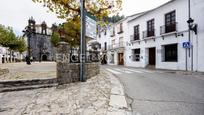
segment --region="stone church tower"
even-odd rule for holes
[[[36,23],[32,16],[28,21],[28,26],[26,27],[30,34],[29,35],[27,40],[28,44],[28,55],[33,58],[34,61],[54,61],[55,59],[55,53],[53,45],[52,46],[51,41],[52,29],[47,26],[46,22],[42,22],[41,24],[36,24]]]

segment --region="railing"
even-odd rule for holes
[[[130,41],[133,41],[140,40],[140,34],[135,34],[130,36]]]
[[[147,29],[147,31],[143,31],[143,39],[150,37],[156,36],[155,35],[155,30],[148,31]]]
[[[118,42],[120,43],[109,45],[108,48],[109,50],[118,49],[116,48],[121,48],[125,47],[125,43],[123,42]]]
[[[89,62],[87,63],[92,62],[99,62],[100,60],[100,52],[98,51],[86,51],[86,62]],[[71,49],[70,52],[70,56],[69,54],[70,58],[70,63],[80,63],[80,50],[78,49]]]
[[[121,30],[116,33],[119,34],[123,33],[123,32],[122,28]]]
[[[113,32],[110,36],[110,37],[114,37],[115,36],[115,32]]]
[[[172,32],[176,32],[177,30],[177,22],[167,25],[164,25],[160,27],[160,32],[161,36],[163,34],[171,33]]]

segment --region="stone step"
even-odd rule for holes
[[[48,88],[57,86],[59,84],[54,83],[56,84],[47,84],[37,85],[25,86],[11,87],[0,88],[0,93],[5,92],[17,91],[28,90],[36,89],[43,88]]]

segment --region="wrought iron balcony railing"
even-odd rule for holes
[[[177,22],[167,25],[164,25],[160,27],[160,32],[161,36],[163,34],[171,33],[172,32],[176,32],[177,30]]]
[[[154,37],[155,35],[155,30],[150,30],[152,31],[146,30],[148,31],[143,31],[143,39],[150,37]]]
[[[125,42],[118,42],[120,43],[110,45],[108,46],[108,50],[111,50],[119,48],[124,48],[125,46]]]
[[[135,34],[130,36],[130,41],[133,41],[140,40],[140,34]]]

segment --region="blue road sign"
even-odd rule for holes
[[[189,42],[183,42],[183,48],[188,48],[186,49],[191,48],[191,43]]]

